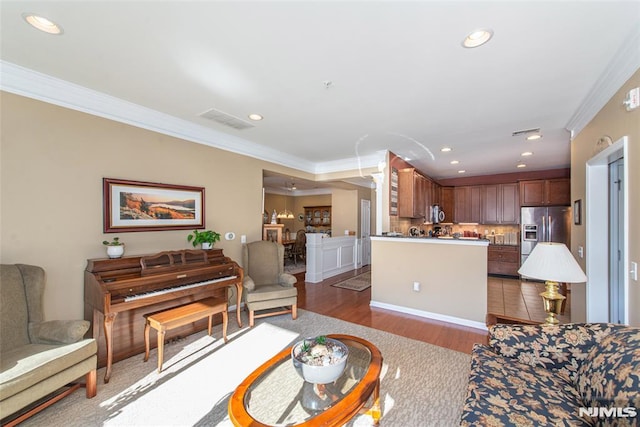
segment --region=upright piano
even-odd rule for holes
[[[213,296],[227,298],[228,287],[235,286],[236,294],[236,311],[238,326],[242,326],[240,314],[243,272],[237,263],[224,256],[221,249],[189,250],[165,251],[153,255],[131,256],[115,259],[88,259],[84,284],[85,319],[91,321],[93,336],[98,343],[98,365],[106,367],[104,382],[109,382],[113,362],[144,352],[144,314],[158,311]],[[189,334],[206,327],[205,322],[201,325],[195,324],[175,329],[168,339]],[[104,342],[100,338],[100,329],[104,330]]]

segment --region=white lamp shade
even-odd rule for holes
[[[581,283],[588,279],[567,247],[561,243],[543,242],[537,244],[531,253],[518,271],[522,276],[547,281],[570,283]]]

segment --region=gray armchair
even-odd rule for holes
[[[0,266],[0,413],[4,423],[8,419],[14,418],[17,423],[47,407],[58,399],[51,399],[22,414],[18,412],[56,391],[56,398],[70,393],[79,388],[81,384],[66,386],[84,376],[85,380],[87,398],[95,397],[97,390],[97,345],[94,339],[82,339],[89,327],[89,322],[82,320],[68,320],[44,321],[42,304],[45,281],[45,273],[41,267],[17,264]]]
[[[284,273],[284,248],[282,244],[269,241],[257,241],[243,245],[242,253],[244,273],[243,285],[244,289],[243,297],[245,305],[249,313],[249,326],[254,326],[255,318],[290,313],[293,319],[297,319],[297,289],[295,285],[297,279],[293,275]],[[260,315],[255,313],[261,311]]]

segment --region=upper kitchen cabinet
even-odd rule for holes
[[[482,186],[461,186],[454,188],[454,222],[459,223],[480,223],[482,220],[481,212]]]
[[[571,204],[570,189],[570,179],[566,178],[560,178],[556,179],[523,181],[520,182],[520,206],[567,206]]]
[[[440,206],[442,210],[445,214],[445,223],[452,223],[454,220],[454,205],[455,207],[454,198],[454,187],[440,187]]]
[[[426,211],[427,197],[430,196],[430,181],[425,177],[419,173],[413,168],[407,168],[398,171],[398,217],[421,218],[426,217]]]
[[[436,204],[440,205],[442,204],[441,200],[441,196],[440,185],[435,182],[430,180],[430,185],[431,193],[430,191],[431,199],[427,201],[427,214],[428,212],[429,206],[432,205]]]
[[[519,206],[519,187],[517,183],[508,183],[510,184],[482,185],[482,223],[487,224],[519,224]]]

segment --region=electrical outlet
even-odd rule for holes
[[[578,249],[578,254],[580,258],[584,258],[584,250],[583,246],[579,246]]]
[[[417,282],[417,281],[413,283],[413,289],[415,292],[419,292],[420,290],[420,282]]]

